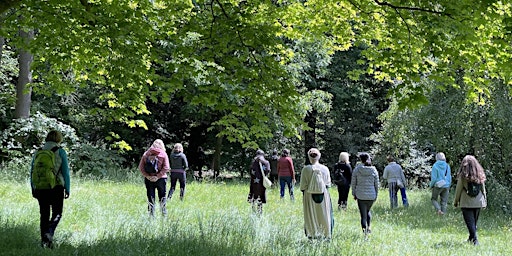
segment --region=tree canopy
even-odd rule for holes
[[[22,46],[23,42],[16,36],[19,30],[35,29],[36,33],[28,48],[34,55],[34,92],[47,94],[75,92],[79,87],[99,92],[95,105],[87,110],[113,121],[121,121],[132,127],[147,127],[138,115],[149,114],[147,102],[170,102],[176,95],[197,106],[199,111],[218,113],[214,125],[227,139],[247,143],[258,137],[268,137],[273,134],[266,124],[277,115],[281,118],[283,128],[289,136],[297,135],[297,128],[301,127],[309,106],[294,72],[289,71],[296,53],[289,41],[322,42],[322,47],[332,54],[358,46],[362,48],[360,68],[349,72],[355,80],[366,74],[394,84],[391,92],[403,107],[426,101],[430,87],[418,86],[419,79],[426,77],[437,81],[440,88],[456,86],[455,79],[459,73],[468,86],[458,89],[465,90],[468,100],[484,102],[490,90],[490,79],[498,79],[509,85],[512,81],[509,62],[511,51],[510,41],[511,5],[509,1],[444,0],[434,1],[396,0],[392,1],[366,0],[257,1],[203,0],[184,1],[166,0],[47,1],[30,0],[26,1],[6,1],[0,6],[2,35],[15,45]]]

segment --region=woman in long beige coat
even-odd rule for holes
[[[307,165],[302,169],[300,183],[300,188],[303,193],[304,227],[306,236],[311,239],[316,238],[323,238],[330,239],[332,235],[332,231],[334,223],[332,214],[332,205],[330,195],[327,188],[331,186],[331,181],[329,169],[325,165],[318,163],[321,155],[319,149],[313,148],[308,151],[308,155],[311,165]]]

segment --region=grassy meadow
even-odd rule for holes
[[[55,248],[51,250],[39,247],[38,205],[36,200],[32,198],[28,184],[8,180],[0,181],[0,239],[1,255],[207,255],[434,255],[509,255],[512,251],[512,219],[490,209],[482,211],[479,223],[479,234],[480,246],[475,247],[465,242],[468,235],[460,211],[450,206],[447,214],[441,217],[436,215],[430,203],[430,193],[426,190],[407,191],[411,207],[390,210],[387,190],[382,190],[373,209],[372,233],[367,241],[361,233],[356,202],[350,199],[347,211],[334,211],[335,225],[331,241],[309,241],[303,233],[302,196],[296,187],[296,202],[291,202],[288,196],[281,202],[277,188],[267,191],[269,199],[262,216],[255,215],[246,201],[249,185],[244,181],[216,182],[189,182],[184,201],[179,201],[177,196],[168,205],[169,215],[165,218],[158,213],[154,219],[148,217],[145,199],[145,188],[140,178],[135,182],[94,181],[74,178],[72,182],[71,197],[65,201],[63,217],[54,237]],[[336,188],[330,188],[331,195],[334,205],[338,197]]]

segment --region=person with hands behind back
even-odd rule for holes
[[[53,236],[62,216],[64,199],[69,198],[70,192],[70,177],[68,160],[66,151],[59,146],[63,139],[61,132],[52,129],[46,136],[45,143],[41,149],[37,151],[31,163],[30,178],[32,193],[33,197],[38,200],[40,211],[40,224],[41,246],[45,248],[53,248]]]
[[[367,153],[360,153],[359,157],[362,164],[357,166],[353,171],[351,184],[353,197],[357,202],[360,214],[362,231],[365,237],[371,232],[370,226],[371,222],[371,208],[378,196],[378,189],[380,185],[377,169],[372,165],[371,156]]]
[[[162,214],[165,216],[167,215],[166,204],[167,199],[166,194],[167,173],[169,170],[169,159],[163,141],[159,139],[156,139],[142,157],[139,164],[139,169],[144,178],[148,203],[148,211],[150,216],[153,217],[155,208],[155,189],[157,190]]]
[[[467,155],[463,158],[457,177],[457,182],[454,203],[454,207],[460,207],[469,233],[469,237],[467,241],[475,245],[479,245],[477,234],[477,223],[479,218],[480,210],[487,206],[485,183],[486,177],[484,170],[475,157],[471,155]]]

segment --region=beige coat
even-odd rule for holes
[[[485,183],[482,183],[481,189],[479,194],[475,197],[471,197],[467,195],[466,190],[468,186],[468,181],[460,177],[457,182],[455,194],[454,206],[462,208],[485,208],[487,205]]]

